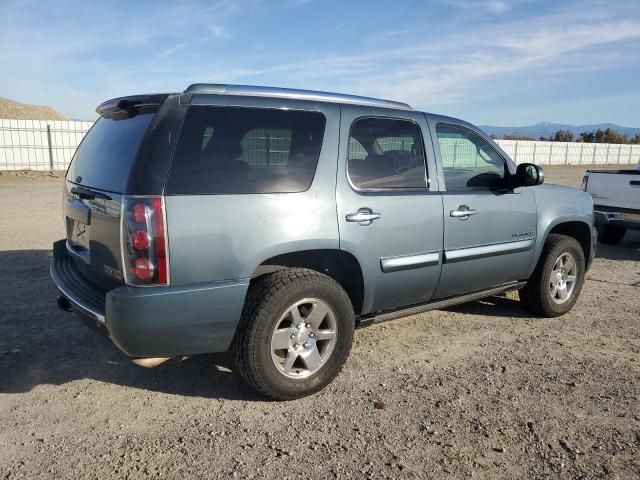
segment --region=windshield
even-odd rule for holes
[[[144,135],[155,113],[155,109],[151,111],[138,111],[131,113],[121,112],[100,117],[77,149],[67,175],[69,181],[98,189],[119,193],[123,192],[126,185],[128,174]]]

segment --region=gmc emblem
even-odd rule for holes
[[[121,281],[123,277],[122,278],[122,274],[123,273],[118,270],[107,265],[104,265],[104,274],[116,280]]]

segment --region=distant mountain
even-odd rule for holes
[[[621,134],[625,134],[630,137],[633,137],[640,132],[640,128],[626,127],[610,123],[595,124],[589,125],[573,125],[542,122],[534,125],[518,127],[484,126],[479,126],[483,131],[489,135],[494,134],[498,137],[502,137],[505,135],[529,136],[535,139],[542,137],[548,138],[553,135],[559,130],[571,130],[576,138],[582,132],[594,132],[599,128],[603,130],[610,128]]]

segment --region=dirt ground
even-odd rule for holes
[[[640,233],[628,234],[620,246],[601,246],[576,307],[561,319],[532,318],[511,295],[413,316],[359,330],[348,365],[334,383],[318,394],[298,401],[279,403],[261,400],[231,370],[225,354],[204,356],[147,370],[132,365],[116,348],[87,329],[73,316],[55,308],[56,291],[49,278],[48,269],[51,242],[63,236],[60,179],[34,175],[0,176],[0,411],[0,478],[280,478],[640,478]],[[546,168],[547,181],[578,185],[584,171],[576,168]],[[374,402],[383,402],[384,409],[374,408]]]

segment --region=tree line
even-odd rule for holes
[[[636,134],[634,137],[630,137],[626,134],[621,134],[615,130],[608,128],[606,130],[598,129],[594,132],[581,132],[576,138],[572,131],[568,130],[559,130],[548,137],[539,136],[538,140],[542,141],[565,142],[592,143],[634,144],[640,144],[640,134]],[[506,134],[502,138],[506,140],[524,140],[535,141],[536,139],[530,136],[516,135]],[[490,136],[494,139],[498,138],[494,133]]]

